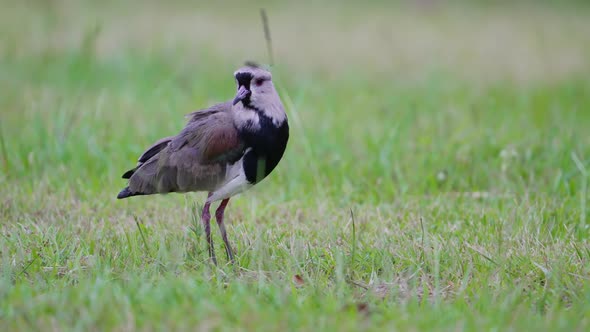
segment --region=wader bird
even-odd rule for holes
[[[279,162],[286,148],[289,132],[288,122],[284,108],[272,82],[270,72],[254,64],[248,63],[243,67],[233,73],[237,84],[237,93],[233,101],[218,104],[206,109],[190,113],[188,122],[185,127],[178,135],[161,139],[144,152],[139,158],[137,166],[124,174],[123,178],[128,180],[128,185],[117,195],[118,199],[142,195],[207,191],[208,195],[201,214],[211,260],[217,264],[210,229],[210,206],[212,202],[221,201],[215,215],[229,260],[234,262],[233,252],[227,238],[224,222],[224,212],[230,198],[235,195],[248,189],[269,175]]]

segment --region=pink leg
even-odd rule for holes
[[[217,265],[217,263],[214,250],[212,236],[211,238],[210,222],[211,216],[209,211],[210,207],[210,203],[207,201],[204,205],[201,217],[205,233],[208,246],[209,255],[214,264]],[[213,193],[208,193],[208,199],[212,194]]]
[[[229,198],[225,198],[220,204],[216,211],[216,218],[221,234],[222,238],[224,242],[227,256],[229,260],[233,263],[235,262],[232,250],[228,240],[226,231],[224,223],[224,212],[227,205],[229,201]]]

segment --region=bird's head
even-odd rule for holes
[[[272,77],[270,72],[254,63],[247,62],[244,67],[239,68],[234,74],[237,85],[237,93],[233,101],[233,106],[241,102],[245,108],[262,108],[273,101],[273,99],[279,99],[272,81]]]

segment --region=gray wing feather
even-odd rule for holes
[[[158,153],[169,144],[169,142],[175,137],[173,136],[170,137],[162,138],[155,143],[140,156],[138,160],[139,163],[144,163],[148,161],[148,160]]]
[[[166,147],[173,138],[174,137],[167,137],[161,139],[156,142],[149,148],[138,158],[138,162],[135,168],[129,170],[122,175],[122,179],[129,179],[135,172],[139,168],[146,162],[155,155],[159,153],[160,151]]]
[[[164,140],[157,142],[152,148],[160,144],[164,146],[154,154],[150,156],[150,148],[144,154],[148,159],[136,169],[129,181],[129,189],[133,192],[145,194],[175,192],[202,191],[212,191],[225,180],[225,171],[228,164],[237,161],[243,153],[244,146],[237,133],[231,113],[231,104],[227,103],[198,112],[194,112],[184,129],[177,136],[171,137],[169,141]]]
[[[189,118],[188,123],[195,122],[207,117],[214,113],[221,112],[230,112],[232,106],[232,102],[226,102],[224,103],[216,104],[208,108],[202,110],[198,110],[190,113],[185,116]]]

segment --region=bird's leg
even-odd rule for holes
[[[227,235],[224,223],[224,212],[227,205],[229,201],[229,197],[225,199],[223,199],[216,211],[216,220],[219,227],[222,238],[224,242],[227,256],[229,260],[233,263],[235,263],[233,253],[227,237]]]
[[[207,200],[204,205],[201,217],[205,233],[208,246],[209,255],[214,264],[217,265],[213,244],[213,241],[211,236],[210,223],[211,216],[209,211],[211,203]],[[208,199],[212,194],[213,193],[208,193]]]

